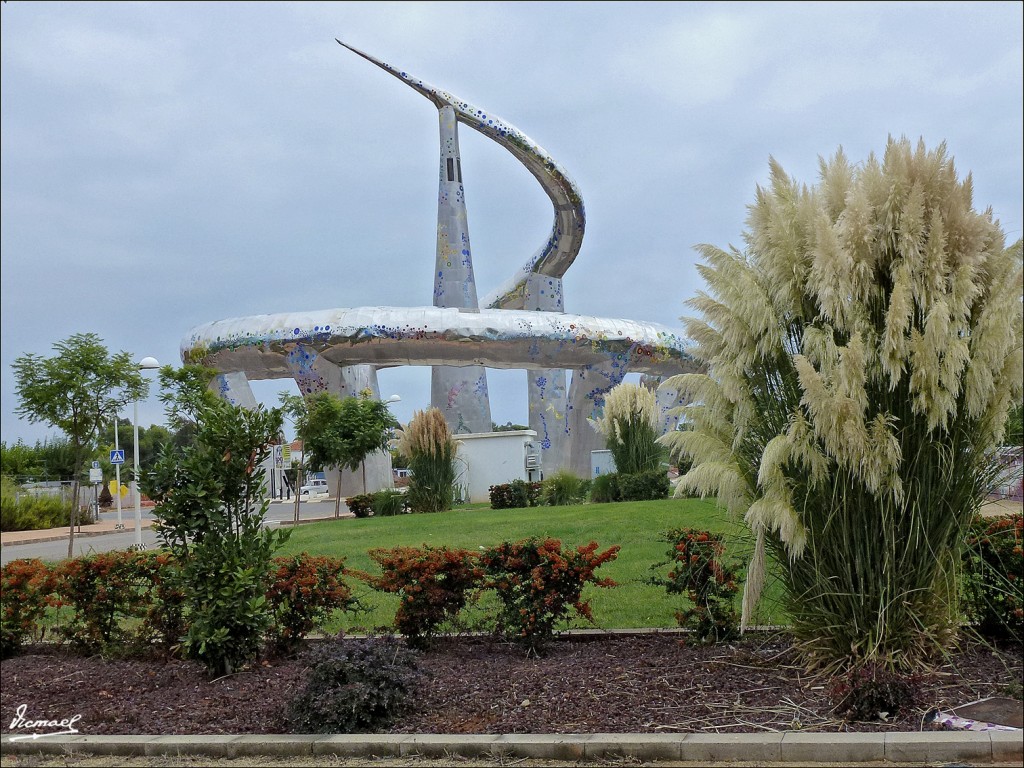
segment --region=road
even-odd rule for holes
[[[121,515],[126,531],[92,536],[75,536],[75,556],[128,548],[134,543],[134,510],[124,510]],[[62,536],[48,541],[3,546],[0,552],[0,565],[22,558],[41,558],[45,560],[61,560],[67,557],[67,533]],[[302,502],[300,520],[307,520],[334,516],[334,499],[314,499]],[[271,503],[266,517],[267,525],[278,525],[284,521],[292,521],[294,514],[294,502]],[[157,542],[157,536],[151,529],[143,528],[141,541],[148,547],[153,547]],[[106,521],[116,519],[116,512],[103,512],[100,518]],[[151,510],[143,510],[143,518],[152,519]],[[347,516],[347,507],[342,503],[342,514]],[[88,531],[87,525],[82,531]]]

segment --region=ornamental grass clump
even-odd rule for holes
[[[682,410],[694,428],[662,437],[674,455],[694,460],[677,489],[714,497],[745,518],[757,539],[744,593],[743,618],[749,617],[763,582],[767,552],[780,564],[792,628],[809,663],[837,669],[877,662],[908,672],[946,646],[958,626],[957,575],[967,528],[994,478],[993,451],[1001,439],[1009,407],[1022,392],[1022,242],[1009,247],[991,211],[974,211],[971,178],[960,181],[944,144],[934,150],[891,138],[883,155],[852,166],[841,150],[820,165],[820,183],[810,188],[795,183],[772,158],[770,187],[758,189],[747,219],[746,251],[699,246],[705,263],[697,266],[709,288],[687,303],[701,315],[685,320],[693,355],[708,371],[668,380],[692,401]]]
[[[604,408],[601,417],[591,423],[605,437],[607,448],[611,451],[618,474],[630,474],[658,470],[660,463],[660,449],[657,443],[658,431],[658,412],[655,393],[645,387],[631,383],[622,383],[611,389],[605,398]]]
[[[437,512],[451,509],[454,501],[456,443],[441,411],[435,407],[422,411],[417,411],[401,436],[398,448],[399,453],[408,457],[411,476],[407,494],[409,506],[413,512]]]

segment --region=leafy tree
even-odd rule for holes
[[[399,425],[385,403],[372,398],[370,391],[365,389],[358,397],[341,398],[329,392],[318,392],[303,398],[293,395],[282,395],[282,401],[286,410],[294,416],[297,432],[303,443],[303,457],[310,467],[317,469],[332,467],[356,471],[371,452],[388,450],[388,443],[392,430]],[[339,471],[335,516],[339,517],[342,494],[341,476]]]
[[[56,356],[47,358],[31,353],[18,357],[13,365],[19,402],[15,412],[30,421],[47,423],[63,431],[72,445],[73,461],[72,519],[69,528],[68,558],[73,556],[74,531],[77,520],[80,481],[87,457],[91,451],[100,425],[128,403],[146,396],[148,385],[127,351],[111,355],[96,334],[87,333],[74,335],[53,345]]]
[[[162,401],[166,403],[172,425],[193,424],[196,443],[183,449],[167,445],[151,476],[142,477],[143,490],[161,505],[161,519],[157,534],[180,568],[176,582],[183,594],[188,628],[182,646],[186,655],[203,663],[211,674],[229,674],[239,669],[259,652],[261,639],[272,618],[265,597],[270,580],[273,556],[291,532],[264,528],[263,521],[269,504],[262,467],[282,427],[282,412],[277,409],[242,409],[216,397],[208,388],[214,372],[192,365],[179,369],[161,368]]]
[[[946,645],[958,619],[956,572],[969,522],[988,492],[1010,404],[1020,401],[1022,386],[1022,243],[1006,248],[1004,234],[989,210],[981,214],[972,209],[972,181],[961,182],[943,144],[934,151],[891,138],[883,156],[852,166],[841,151],[820,165],[820,185],[809,189],[796,183],[772,159],[770,189],[759,188],[748,215],[745,252],[700,246],[705,263],[698,267],[709,288],[688,303],[703,316],[685,320],[694,355],[708,372],[673,378],[693,400],[684,411],[695,428],[662,439],[694,462],[679,486],[712,496],[745,517],[757,539],[744,594],[744,620],[748,620],[763,578],[766,549],[780,563],[793,629],[810,664],[858,667],[871,664],[910,669]]]
[[[139,426],[139,446],[140,464],[145,467],[151,466],[157,459],[165,446],[175,442],[175,436],[167,427],[160,425],[152,425],[148,427]],[[126,464],[123,470],[134,466],[134,426],[131,420],[126,418],[122,418],[117,421],[118,443],[119,447],[125,450]],[[99,443],[106,451],[114,447],[114,434],[113,425],[108,423],[103,426],[99,433]]]
[[[73,446],[66,438],[56,437],[38,441],[31,447],[20,440],[10,447],[5,443],[0,443],[0,472],[13,478],[40,481],[72,479],[75,475]]]

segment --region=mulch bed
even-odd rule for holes
[[[846,723],[834,716],[825,681],[810,675],[797,664],[788,640],[782,635],[753,634],[735,643],[704,647],[687,645],[682,634],[665,633],[562,638],[551,644],[544,658],[526,658],[520,649],[490,639],[446,638],[419,659],[426,680],[411,709],[385,733],[549,733],[831,731],[921,731],[928,710],[962,705],[990,696],[1020,695],[1022,649],[1019,643],[992,649],[976,645],[955,652],[932,673],[918,681],[917,708],[898,720]],[[58,647],[42,647],[0,663],[0,722],[7,733],[19,705],[26,705],[26,719],[57,720],[81,714],[76,726],[82,734],[269,734],[290,732],[285,713],[287,703],[303,687],[305,666],[301,655],[295,659],[263,662],[234,675],[211,681],[198,664],[174,659],[146,660],[109,660],[73,656]]]

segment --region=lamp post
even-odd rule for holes
[[[140,475],[140,463],[138,413],[138,401],[137,398],[134,402],[134,416],[133,420],[134,440],[134,470],[132,484],[132,491],[135,503],[135,531],[134,544],[136,549],[141,551],[143,547],[142,542],[142,527],[141,500],[138,487],[138,479]],[[139,370],[151,370],[160,368],[158,361],[152,357],[144,357],[138,364]]]

